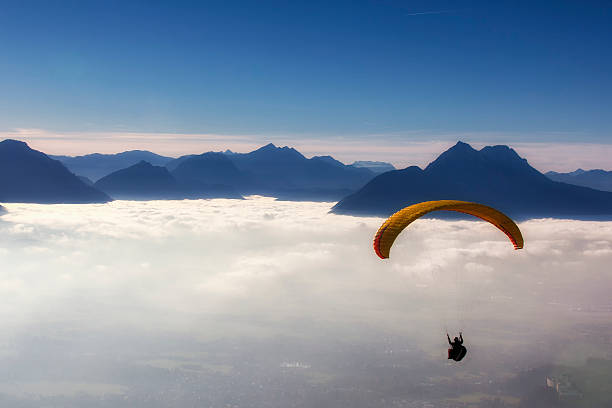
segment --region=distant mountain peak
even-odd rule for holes
[[[508,146],[504,145],[495,145],[493,146],[487,146],[481,149],[480,151],[482,154],[487,155],[492,158],[503,160],[516,160],[523,161],[524,159],[519,156],[516,151]]]
[[[256,151],[272,151],[277,149],[279,148],[272,143],[269,143],[255,150]]]
[[[426,170],[438,172],[444,172],[449,173],[451,168],[466,170],[470,168],[477,172],[482,171],[489,166],[497,166],[510,169],[514,169],[514,171],[526,171],[533,172],[526,159],[520,157],[515,150],[505,145],[487,146],[478,151],[468,144],[463,142],[459,142],[444,152],[435,160],[426,167]]]
[[[452,154],[463,153],[470,152],[468,153],[476,152],[478,151],[469,144],[461,141],[458,141],[455,145],[443,152],[442,155],[447,154]]]
[[[546,175],[553,180],[600,190],[607,191],[612,191],[612,171],[607,171],[600,169],[585,170],[581,169],[580,169],[567,173],[559,173],[551,171],[546,173]]]
[[[458,141],[453,147],[454,148],[462,148],[474,150],[471,145],[462,141]]]
[[[478,151],[468,144],[460,141],[453,146],[445,151],[426,167],[426,170],[434,170],[441,167],[454,166],[461,166],[468,161],[478,159]]]
[[[165,167],[153,165],[146,161],[142,160],[137,163],[129,167],[119,170],[108,175],[97,181],[94,186],[110,195],[123,198],[130,197],[146,197],[150,198],[163,197],[167,195],[171,197],[175,196],[180,197],[178,183]]]
[[[293,159],[306,160],[306,158],[299,152],[295,149],[287,146],[282,147],[278,147],[271,143],[268,144],[256,150],[246,154],[247,156],[254,157],[266,157],[271,158],[273,157],[285,160],[287,159],[291,160]]]
[[[552,181],[532,167],[512,149],[506,146],[489,146],[477,151],[467,144],[460,142],[444,152],[422,172],[417,167],[410,167],[403,170],[386,172],[376,177],[361,189],[343,199],[333,208],[332,212],[353,214],[388,215],[408,205],[418,202],[452,197],[460,200],[480,202],[507,211],[511,214],[523,217],[544,216],[548,217],[563,216],[591,216],[612,217],[612,194],[587,188]]]
[[[477,150],[473,148],[470,144],[460,141],[457,142],[457,143],[448,149],[444,152],[442,154],[448,153],[449,154],[453,154],[471,152],[476,152]]]
[[[272,143],[269,143],[259,148],[254,151],[292,151],[296,152],[298,151],[293,148],[288,146],[279,147]]]
[[[29,148],[26,142],[21,141],[13,139],[6,139],[2,141],[1,140],[0,144],[5,145],[18,145]]]
[[[66,168],[60,161],[52,159],[42,152],[32,149],[25,142],[9,139],[0,142],[0,195],[5,202],[69,203],[107,202],[111,199],[105,194],[85,184]]]
[[[0,147],[16,151],[31,151],[32,149],[28,146],[26,142],[21,141],[12,139],[6,139],[1,142],[0,143]]]

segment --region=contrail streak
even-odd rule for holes
[[[439,14],[450,13],[453,11],[449,10],[445,10],[441,11],[434,11],[418,12],[405,14],[408,16],[426,15],[435,14]]]

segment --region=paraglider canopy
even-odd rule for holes
[[[507,216],[501,212],[491,207],[481,204],[470,202],[454,200],[438,200],[418,203],[407,207],[397,212],[387,219],[381,226],[375,236],[373,245],[376,253],[379,257],[384,259],[389,257],[390,250],[397,236],[410,224],[417,219],[431,212],[440,210],[453,211],[469,214],[482,219],[492,224],[506,234],[516,249],[523,248],[524,241],[520,230],[516,224]]]

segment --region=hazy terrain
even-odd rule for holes
[[[419,220],[397,240],[389,260],[378,260],[371,248],[371,239],[382,220],[329,214],[331,203],[283,202],[254,196],[248,200],[126,201],[87,205],[5,204],[8,212],[0,217],[0,404],[5,407],[303,407],[608,406],[612,403],[604,388],[612,375],[612,270],[612,223],[562,220],[533,220],[520,224],[525,240],[525,250],[515,251],[502,233],[484,222]],[[447,363],[445,331],[464,331],[469,354],[461,364]],[[582,396],[569,402],[544,389],[546,375],[567,377]]]

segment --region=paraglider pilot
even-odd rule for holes
[[[459,337],[454,337],[452,342],[448,333],[447,334],[447,338],[449,343],[451,347],[448,351],[448,359],[452,359],[455,361],[460,361],[466,356],[467,350],[463,345],[463,339],[461,331]]]

